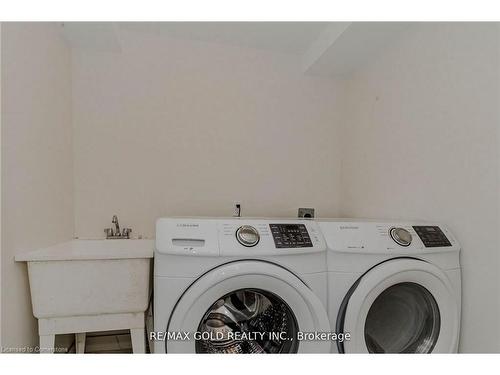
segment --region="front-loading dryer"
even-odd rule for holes
[[[460,245],[444,225],[424,223],[369,222],[325,220],[318,223],[327,243],[328,281],[328,310],[331,326],[346,336],[344,342],[336,342],[331,351],[342,353],[452,353],[457,351],[460,331],[461,299],[461,275],[459,259]]]
[[[326,245],[316,223],[308,220],[255,219],[161,218],[156,223],[156,244],[154,264],[154,331],[149,333],[156,353],[318,353],[330,351],[330,341],[301,340],[304,333],[319,332],[330,332],[330,327],[326,310]]]

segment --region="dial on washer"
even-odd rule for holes
[[[398,244],[405,247],[410,245],[412,241],[412,236],[410,232],[403,228],[398,227],[394,228],[391,228],[389,233],[390,233],[391,238]]]
[[[258,244],[260,237],[259,233],[255,227],[248,225],[244,225],[240,227],[239,227],[236,232],[236,237],[239,243],[247,247],[252,247]]]

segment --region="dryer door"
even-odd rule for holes
[[[417,259],[401,258],[381,263],[363,275],[351,289],[342,304],[337,321],[337,330],[351,333],[351,339],[338,345],[339,351],[347,353],[451,353],[457,351],[459,330],[459,307],[451,285],[446,274],[432,264]]]
[[[277,265],[263,261],[236,261],[218,267],[203,275],[192,284],[180,298],[171,316],[168,326],[169,337],[165,344],[166,352],[197,353],[283,353],[306,352],[315,353],[330,352],[330,341],[298,341],[299,332],[330,332],[327,314],[320,300],[299,278],[287,270]]]

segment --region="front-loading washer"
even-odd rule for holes
[[[326,245],[316,223],[308,220],[258,219],[162,218],[157,221],[154,267],[154,331],[149,333],[156,353],[314,353],[329,352],[331,343],[314,339],[300,340],[304,333],[319,332],[330,332],[330,327],[326,309]]]
[[[332,352],[347,353],[457,353],[459,340],[461,307],[461,274],[459,258],[460,245],[445,225],[429,223],[372,222],[321,220],[319,225],[327,243],[328,281],[328,310],[331,326],[346,335],[347,339],[332,346]]]

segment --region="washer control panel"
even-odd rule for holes
[[[313,247],[313,245],[306,227],[304,224],[269,224],[270,229],[273,237],[276,248],[296,248]]]
[[[156,232],[155,253],[162,254],[216,257],[241,257],[254,259],[276,255],[283,256],[318,253],[318,257],[323,257],[326,249],[326,244],[317,222],[305,219],[292,219],[276,218],[272,219],[258,218],[159,218],[156,224]],[[304,266],[309,267],[309,259]]]
[[[425,247],[443,247],[452,246],[452,245],[439,226],[413,226],[413,228],[422,241]]]

